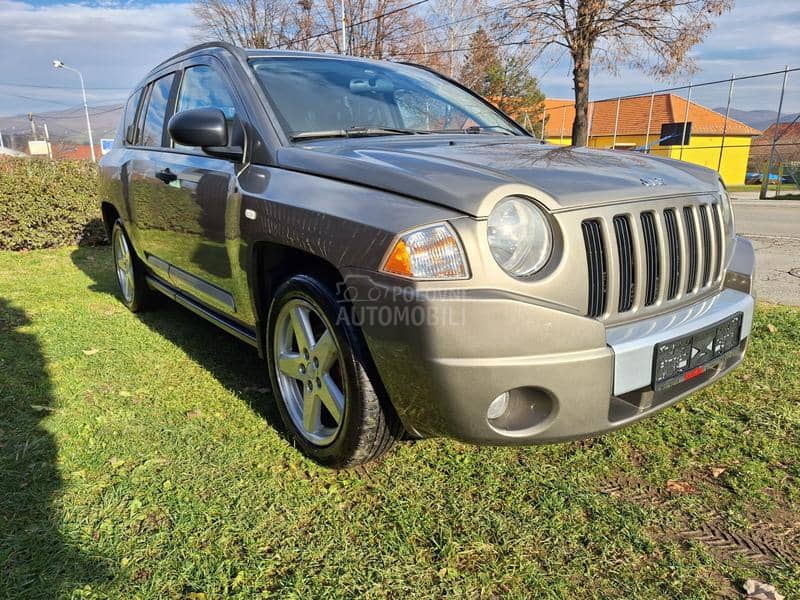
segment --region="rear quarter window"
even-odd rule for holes
[[[140,145],[147,146],[162,146],[163,135],[164,127],[170,94],[174,78],[174,74],[169,74],[155,81],[152,86],[141,136]]]
[[[136,131],[135,124],[137,111],[142,92],[141,88],[131,95],[127,102],[124,115],[123,128],[123,135],[127,144],[134,144],[136,137]]]

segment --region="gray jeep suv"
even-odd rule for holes
[[[400,436],[446,436],[481,444],[533,444],[575,439],[612,430],[648,416],[724,375],[742,360],[752,323],[754,254],[750,243],[735,235],[730,200],[716,172],[685,163],[630,153],[554,147],[541,144],[505,115],[452,80],[420,67],[331,55],[241,49],[215,42],[181,52],[153,69],[131,94],[113,149],[101,161],[102,214],[110,234],[122,299],[133,312],[145,308],[155,292],[164,294],[257,349],[267,361],[275,402],[299,449],[320,463],[338,469],[380,456]]]

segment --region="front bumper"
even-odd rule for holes
[[[451,290],[434,294],[397,294],[393,279],[350,272],[347,283],[354,301],[353,308],[389,397],[407,429],[420,437],[445,436],[470,442],[492,444],[526,444],[555,442],[583,438],[628,425],[672,404],[723,376],[742,361],[750,331],[755,301],[751,291],[754,265],[752,245],[739,237],[720,293],[662,315],[607,328],[602,322],[496,290]],[[743,315],[739,345],[699,376],[659,392],[651,388],[655,344],[700,330],[739,312]],[[486,415],[493,400],[509,390],[503,413],[490,420]]]

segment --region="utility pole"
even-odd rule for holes
[[[346,20],[345,11],[345,0],[341,0],[341,38],[342,54],[347,54],[348,52]]]
[[[5,147],[3,139],[2,130],[0,130],[0,149],[4,149]]]
[[[50,142],[48,127],[46,121],[43,125],[44,131],[44,135],[45,141],[47,146],[48,158],[52,159],[52,152]]]
[[[33,114],[29,112],[28,114],[28,118],[30,123],[32,135],[32,139],[35,141],[39,140],[38,139],[37,132]]]

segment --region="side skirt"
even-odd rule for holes
[[[161,279],[149,273],[146,277],[148,285],[188,309],[253,347],[258,349],[258,343],[255,331],[232,321],[203,304],[199,301],[176,289]]]

